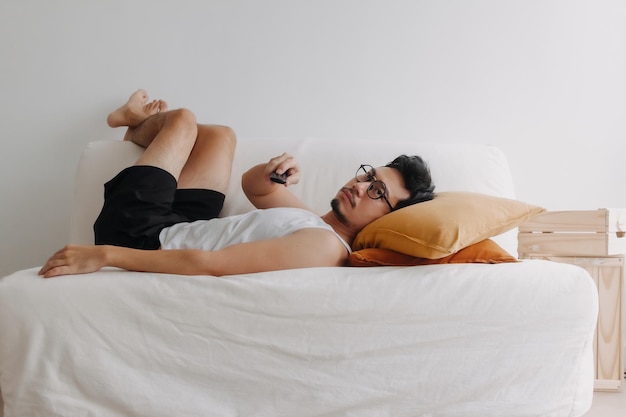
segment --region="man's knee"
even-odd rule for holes
[[[181,108],[167,112],[166,117],[166,122],[171,124],[175,124],[180,127],[188,129],[197,130],[197,126],[196,117],[194,113],[190,110],[185,108]]]
[[[220,146],[224,146],[228,148],[235,149],[237,141],[237,137],[235,131],[231,127],[222,125],[198,125],[199,133],[199,138],[203,138]]]
[[[220,131],[221,136],[228,146],[233,149],[236,147],[237,141],[237,137],[235,132],[231,127],[227,126],[219,126],[221,133]]]

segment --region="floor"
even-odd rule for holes
[[[624,417],[626,414],[626,388],[621,392],[612,393],[606,392],[594,392],[594,397],[591,408],[583,417]]]

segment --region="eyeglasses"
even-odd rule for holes
[[[390,203],[387,197],[387,188],[384,182],[377,180],[375,173],[375,169],[370,165],[360,165],[356,173],[355,178],[356,182],[372,182],[367,189],[367,193],[368,197],[374,200],[382,199],[386,202],[389,207],[391,211],[393,211],[393,207]]]

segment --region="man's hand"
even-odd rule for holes
[[[296,184],[300,181],[300,169],[297,160],[290,154],[284,153],[271,159],[266,163],[260,164],[253,167],[243,174],[242,179],[242,184],[243,190],[250,201],[256,208],[263,209],[277,207],[295,207],[305,209],[309,208],[286,188],[289,186]],[[279,174],[288,173],[285,185],[280,185],[270,180],[270,174],[275,171]]]
[[[300,179],[300,170],[296,158],[289,154],[284,153],[271,159],[265,166],[264,174],[268,178],[273,171],[279,174],[287,173],[287,177],[285,186],[293,185],[298,183]]]
[[[106,246],[83,246],[69,245],[53,254],[41,269],[38,274],[46,278],[62,275],[87,273],[97,271],[106,265],[105,257]]]

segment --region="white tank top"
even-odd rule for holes
[[[244,214],[187,223],[180,223],[164,229],[160,233],[159,237],[162,249],[200,249],[210,251],[219,250],[235,244],[275,238],[285,236],[305,228],[319,228],[328,230],[334,234],[346,248],[349,254],[351,250],[350,245],[335,232],[332,227],[315,214],[307,210],[296,208],[270,208],[272,209],[255,210]]]

